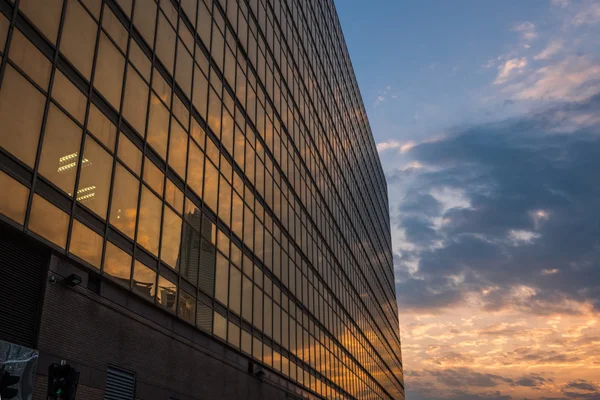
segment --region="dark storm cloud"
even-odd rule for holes
[[[591,392],[594,392],[598,390],[597,386],[591,383],[581,379],[577,379],[579,380],[575,380],[568,383],[564,386],[563,390],[567,390],[572,389]]]
[[[425,167],[411,178],[411,186],[407,188],[408,195],[399,206],[396,226],[404,230],[407,241],[417,247],[406,259],[404,254],[395,258],[397,270],[407,270],[405,262],[418,263],[418,271],[399,280],[397,290],[401,307],[434,309],[458,304],[469,293],[481,293],[486,286],[495,288],[481,296],[486,308],[494,310],[510,304],[535,313],[572,312],[563,300],[588,301],[600,310],[600,149],[600,126],[592,124],[576,125],[582,115],[600,115],[600,94],[585,102],[568,104],[529,117],[463,129],[445,139],[416,146],[408,154]],[[443,211],[441,204],[431,193],[443,189],[459,191],[471,203],[468,208],[456,207]],[[525,285],[536,290],[521,305],[508,294],[518,285]],[[436,227],[432,222],[434,217],[443,217],[444,223]],[[388,175],[393,185],[396,171]]]

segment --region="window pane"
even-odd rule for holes
[[[196,65],[194,68],[193,101],[193,105],[197,110],[200,115],[206,119],[208,96],[208,81],[204,75]]]
[[[180,217],[172,211],[169,207],[165,205],[164,210],[163,229],[161,247],[161,260],[176,270],[178,268],[177,261],[179,253],[181,238],[181,229],[182,221]]]
[[[213,320],[212,322],[213,316],[213,312],[211,308],[198,300],[197,305],[197,315],[196,324],[199,328],[204,330],[208,332],[212,332]]]
[[[242,316],[246,321],[251,322],[252,320],[252,298],[253,288],[252,281],[244,275],[242,285],[243,283],[242,290]]]
[[[156,47],[156,53],[170,74],[173,74],[176,40],[176,33],[168,22],[163,14],[159,12],[158,31]]]
[[[104,219],[106,218],[110,188],[110,183],[113,160],[112,156],[103,149],[95,140],[88,136],[84,146],[84,154],[83,152],[84,165],[81,170],[78,190],[76,199]]]
[[[117,163],[113,189],[113,194],[110,215],[110,223],[126,235],[133,239],[135,228],[136,219],[139,188],[139,181],[121,165]]]
[[[161,209],[162,203],[158,197],[145,187],[143,187],[140,205],[137,239],[138,244],[142,245],[146,249],[158,257],[159,238],[161,218]]]
[[[0,93],[0,124],[4,133],[0,137],[0,145],[33,169],[37,149],[45,103],[45,97],[11,66],[7,65]]]
[[[154,43],[154,35],[156,23],[157,7],[155,1],[139,1],[135,3],[134,24],[146,42],[152,47]]]
[[[117,111],[120,107],[120,103],[123,83],[123,79],[125,63],[125,59],[104,33],[101,33],[98,54],[94,79],[94,86],[108,101]]]
[[[188,136],[179,123],[173,119],[171,125],[169,152],[169,160],[168,162],[171,167],[180,177],[185,178],[186,162],[187,158]]]
[[[4,52],[5,47],[7,39],[9,24],[9,22],[7,18],[0,14],[0,52]]]
[[[235,347],[239,349],[240,347],[240,328],[232,322],[228,322],[228,343]]]
[[[155,294],[156,282],[156,272],[143,264],[137,260],[135,260],[133,279],[132,285],[133,289],[136,293],[140,294],[149,298],[153,298]]]
[[[164,174],[150,159],[146,157],[145,162],[143,176],[144,182],[146,183],[161,196],[163,195],[164,181]]]
[[[190,141],[189,155],[187,177],[187,183],[192,190],[199,196],[202,197],[202,190],[204,179],[204,154],[196,144],[192,141]]]
[[[223,176],[220,177],[219,198],[219,207],[218,214],[221,219],[225,222],[227,226],[230,226],[231,210],[231,187],[223,177]]]
[[[55,74],[52,92],[52,96],[63,108],[83,125],[86,111],[87,100],[83,93],[76,88],[58,69]]]
[[[241,336],[241,345],[242,351],[243,351],[248,354],[251,354],[252,346],[252,338],[251,334],[243,330],[242,329]]]
[[[19,4],[19,8],[54,45],[56,43],[63,1],[61,0],[46,0],[42,1],[38,0],[21,0]]]
[[[206,241],[207,240],[202,239],[201,258],[200,264],[199,283],[199,288],[207,294],[212,297],[214,293],[215,262],[215,248]]]
[[[174,312],[176,311],[177,289],[177,285],[169,280],[162,276],[159,276],[157,299],[158,303]]]
[[[165,199],[174,209],[180,213],[183,213],[183,208],[184,196],[182,191],[169,179],[167,179],[167,185],[165,193]]]
[[[109,6],[105,4],[104,10],[104,14],[102,22],[102,26],[119,47],[122,51],[126,51],[128,35],[128,32],[115,15],[111,10]]]
[[[0,171],[0,192],[0,213],[22,225],[24,221],[28,198],[29,193],[29,189],[24,186],[5,173]]]
[[[97,268],[100,268],[102,253],[103,241],[102,237],[92,230],[78,221],[74,219],[69,248],[69,252],[75,255]]]
[[[139,135],[143,137],[145,130],[146,114],[149,91],[149,88],[137,72],[130,67],[127,72],[125,95],[123,109],[123,115]]]
[[[50,108],[43,141],[39,168],[39,172],[71,197],[73,193],[79,155],[82,131],[70,118],[55,106],[51,104]],[[89,167],[89,160],[83,159],[82,168]]]
[[[51,63],[18,29],[14,29],[9,56],[9,58],[13,61],[31,78],[44,90],[48,89],[51,67]]]
[[[192,75],[193,63],[192,57],[183,44],[184,43],[180,40],[178,44],[177,60],[176,69],[176,73],[175,77],[177,82],[183,90],[183,91],[188,98],[191,98],[192,79]]]
[[[228,339],[227,338],[227,320],[222,316],[215,311],[214,314],[214,332],[213,330],[214,335],[224,340]]]
[[[122,161],[132,170],[138,175],[141,173],[142,159],[142,154],[140,149],[132,143],[129,139],[125,134],[121,133],[120,135],[118,149],[118,158]]]
[[[155,94],[152,92],[151,99],[150,111],[147,136],[147,143],[165,160],[166,160],[169,119],[169,113],[167,109]]]
[[[104,272],[114,278],[120,283],[129,286],[129,282],[131,273],[131,269],[132,257],[128,254],[110,242],[107,242],[105,253],[104,266]]]
[[[66,246],[67,233],[69,222],[69,218],[68,214],[64,212],[40,196],[35,194],[33,198],[29,223],[29,229],[53,243],[62,248]]]
[[[228,303],[228,284],[229,264],[227,259],[218,252],[217,251],[216,264],[215,291],[215,298],[226,306]]]
[[[200,256],[200,235],[193,229],[188,224],[184,224],[182,242],[181,247],[181,251],[179,255],[179,267],[181,271],[181,275],[189,282],[195,286],[197,285]]]
[[[230,266],[229,297],[229,308],[234,312],[239,315],[241,314],[241,273],[236,267]]]
[[[195,317],[196,311],[196,301],[195,297],[188,293],[183,290],[179,291],[179,306],[178,313],[179,317],[188,322],[194,324]]]
[[[117,130],[115,125],[94,105],[90,103],[90,109],[87,129],[112,152],[114,152],[115,148]]]
[[[210,207],[213,211],[217,211],[218,186],[219,178],[219,174],[215,166],[208,160],[205,167],[205,175],[204,184],[203,199],[206,205]]]
[[[97,25],[92,18],[77,1],[68,1],[67,8],[60,46],[60,50],[87,79],[90,80],[97,32],[98,28]]]
[[[262,291],[257,287],[259,286],[254,286],[254,294],[253,303],[254,307],[253,323],[256,328],[262,330],[262,325],[263,307],[262,303],[263,297]]]

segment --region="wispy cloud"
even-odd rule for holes
[[[546,60],[550,59],[557,54],[563,49],[564,42],[561,40],[554,40],[549,43],[547,47],[545,48],[533,58],[536,60]]]
[[[513,31],[518,32],[523,40],[527,41],[531,41],[537,38],[538,34],[536,31],[536,25],[529,21],[525,21],[518,24],[513,28]]]
[[[501,84],[506,82],[515,75],[521,73],[525,67],[527,67],[528,63],[526,57],[520,58],[515,58],[508,60],[498,67],[499,72],[494,83],[497,84]]]

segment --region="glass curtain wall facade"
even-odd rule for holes
[[[324,398],[404,399],[404,389],[385,180],[332,0],[0,0],[0,218],[68,257],[110,279],[315,394]]]

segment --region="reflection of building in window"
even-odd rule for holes
[[[177,289],[173,286],[159,286],[158,302],[164,306],[168,308],[174,309],[175,308]]]
[[[153,297],[153,290],[154,282],[141,282],[134,279],[133,280],[133,286],[134,290],[138,291],[139,293],[149,297]]]

